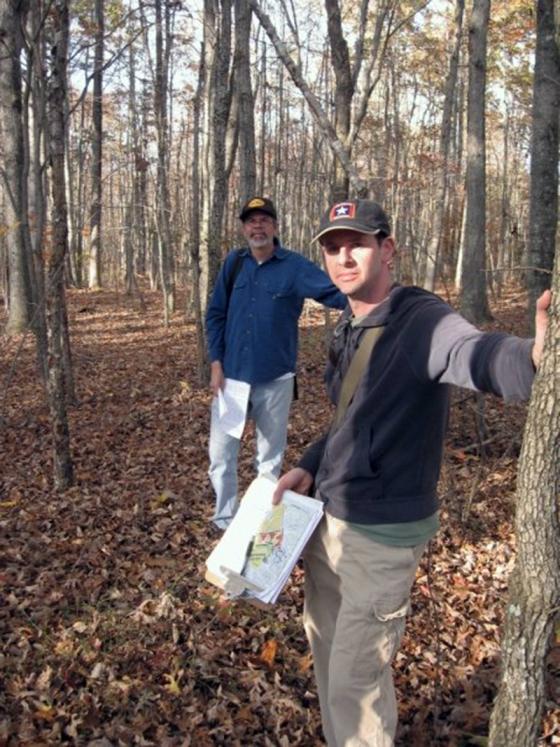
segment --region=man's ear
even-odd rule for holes
[[[381,254],[382,260],[386,262],[390,262],[394,258],[396,251],[395,243],[393,238],[389,236],[384,238],[381,245]]]

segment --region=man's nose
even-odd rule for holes
[[[339,247],[338,257],[337,258],[339,263],[344,265],[348,263],[348,262],[352,260],[351,248],[346,246],[347,245],[343,245]]]

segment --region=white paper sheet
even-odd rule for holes
[[[247,413],[250,390],[250,386],[248,383],[232,379],[226,378],[224,388],[219,391],[218,396],[218,404],[219,426],[222,431],[236,438],[241,438],[244,429]]]
[[[248,590],[246,594],[267,603],[274,603],[285,584],[304,547],[321,518],[323,511],[323,502],[286,490],[281,500],[285,508],[281,533],[282,541],[273,547],[268,557],[255,567],[248,562],[248,548],[261,529],[263,523],[272,512],[272,496],[277,483],[273,479],[261,476],[254,480],[249,487],[232,522],[206,561],[208,570],[225,583],[227,579],[227,569],[241,575],[261,590]]]

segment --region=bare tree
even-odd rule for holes
[[[204,331],[203,305],[201,295],[200,270],[200,224],[199,205],[194,198],[191,203],[191,227],[189,259],[191,267],[192,301],[195,316],[196,336],[197,341],[198,383],[202,385],[207,383],[207,358]],[[200,162],[199,155],[201,107],[201,102],[205,76],[204,65],[205,57],[202,49],[200,59],[197,88],[194,96],[193,109],[193,153],[191,177],[193,195],[200,194]]]
[[[169,85],[169,60],[172,39],[170,30],[172,9],[169,0],[160,0],[155,0],[155,17],[156,51],[154,93],[154,106],[156,122],[158,153],[157,164],[157,229],[159,268],[164,298],[164,318],[166,325],[170,314],[175,310],[175,288],[170,219],[169,168],[169,153],[168,97]]]
[[[270,39],[279,57],[288,71],[294,83],[301,92],[308,104],[316,122],[333,152],[340,162],[349,179],[349,189],[351,193],[364,196],[368,193],[367,184],[359,174],[349,155],[348,150],[339,138],[328,116],[317,97],[313,92],[304,77],[300,64],[291,57],[285,45],[278,35],[270,18],[262,8],[257,0],[248,0],[252,8]]]
[[[203,159],[201,172],[202,188],[201,263],[201,293],[202,315],[206,310],[206,305],[218,271],[221,257],[222,224],[227,195],[225,145],[231,99],[230,74],[231,56],[231,0],[204,0],[204,69],[205,73],[204,90],[204,128]]]
[[[27,77],[24,100],[24,139],[29,165],[27,176],[28,189],[27,194],[29,236],[30,273],[32,292],[32,324],[37,340],[39,370],[43,379],[47,379],[47,336],[45,312],[45,288],[43,244],[47,208],[45,174],[44,168],[45,158],[46,99],[45,44],[43,29],[43,21],[44,7],[43,0],[37,0],[33,13],[29,13],[27,19],[27,43],[26,47]]]
[[[502,647],[502,678],[490,725],[490,747],[515,747],[536,744],[541,730],[541,721],[545,700],[545,661],[560,608],[560,455],[558,440],[560,431],[560,327],[559,323],[560,297],[560,262],[557,256],[553,276],[552,301],[544,353],[533,388],[519,465],[516,512],[516,561],[510,580],[505,632]],[[529,235],[535,237],[541,230],[544,236],[540,246],[548,256],[555,256],[555,229],[551,233],[550,217],[557,212],[557,200],[550,197],[558,183],[558,89],[539,79],[543,76],[559,73],[560,2],[556,1],[557,18],[554,22],[554,0],[537,0],[537,53],[534,84],[533,117],[532,189],[539,192],[531,198],[532,206],[542,195],[547,209],[532,208]],[[549,125],[548,138],[543,132],[546,121]],[[545,153],[552,163],[542,163]],[[555,111],[550,111],[556,101]]]
[[[510,578],[505,631],[502,646],[502,672],[500,688],[491,718],[489,746],[494,747],[521,747],[537,744],[541,729],[541,721],[545,700],[545,661],[560,608],[560,453],[558,440],[560,431],[560,336],[559,314],[560,310],[560,266],[557,260],[553,283],[553,299],[543,358],[535,381],[526,424],[519,466],[515,525],[516,529],[516,562]]]
[[[5,208],[6,238],[8,250],[9,282],[9,313],[6,331],[11,335],[23,332],[30,321],[31,283],[25,233],[28,229],[27,214],[26,172],[22,166],[27,162],[24,149],[24,134],[22,111],[22,81],[20,57],[23,45],[23,30],[28,9],[28,1],[0,0],[0,133],[2,137],[3,153],[1,173],[7,197]]]
[[[335,76],[335,103],[334,126],[338,138],[344,145],[350,158],[351,154],[347,141],[351,125],[352,101],[355,90],[355,77],[352,70],[348,45],[343,33],[340,8],[338,0],[325,0],[325,6],[327,14],[327,24],[331,55],[331,60]],[[333,181],[331,188],[331,201],[342,201],[348,196],[349,184],[349,178],[342,166],[340,160],[336,159]],[[367,18],[368,0],[363,0],[362,4],[361,23],[358,31],[360,44],[363,45],[363,37],[365,30],[364,18]],[[361,56],[356,61],[361,64]]]
[[[449,156],[452,127],[452,115],[456,94],[463,21],[464,5],[464,0],[456,0],[455,37],[446,81],[438,152],[439,164],[433,220],[431,227],[431,236],[427,251],[424,287],[433,291],[435,282],[436,272],[443,232],[447,202],[449,175]]]
[[[254,109],[254,101],[251,77],[251,66],[249,45],[251,25],[251,7],[246,0],[234,0],[235,22],[234,89],[237,102],[237,114],[239,143],[238,150],[239,176],[239,202],[242,203],[255,194],[256,178],[256,159]]]
[[[104,0],[95,0],[94,11],[95,35],[94,69],[93,74],[92,123],[93,134],[92,141],[90,233],[89,251],[88,284],[90,288],[98,288],[101,284],[101,245],[102,194],[103,112],[103,67],[104,45]]]
[[[490,11],[490,0],[474,0],[469,27],[469,64],[467,170],[466,176],[467,204],[461,282],[461,296],[460,309],[464,316],[475,323],[480,323],[491,318],[486,291],[486,131],[485,124],[487,35]]]
[[[536,0],[537,36],[533,90],[532,142],[531,147],[531,177],[529,235],[527,246],[527,283],[529,291],[529,308],[533,307],[536,299],[544,289],[550,286],[550,273],[553,266],[558,218],[558,163],[560,95],[560,47],[558,36],[560,25],[560,4],[556,1],[557,18],[555,23],[555,0]]]
[[[70,440],[66,407],[68,378],[64,368],[64,327],[66,319],[64,281],[64,265],[67,248],[67,214],[64,159],[65,137],[64,99],[67,95],[67,66],[69,23],[68,0],[52,0],[45,25],[45,31],[49,51],[48,80],[48,155],[50,171],[51,201],[51,245],[48,253],[47,270],[46,312],[48,337],[48,371],[47,386],[53,441],[54,475],[55,486],[62,491],[73,483],[73,467],[70,452]]]

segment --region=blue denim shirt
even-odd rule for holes
[[[315,264],[301,255],[287,249],[278,243],[274,253],[268,260],[259,265],[248,248],[242,249],[243,262],[235,280],[228,305],[227,300],[227,279],[233,269],[236,253],[229,252],[218,276],[207,312],[206,321],[207,340],[211,362],[221,360],[225,376],[252,384],[264,383],[275,379],[284,374],[295,371],[298,339],[298,322],[305,298],[312,298],[332,308],[343,309],[346,305],[346,298],[330,281],[326,274]]]

